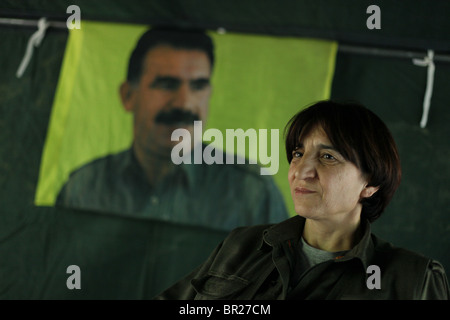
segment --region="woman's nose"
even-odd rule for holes
[[[316,167],[316,165],[314,159],[310,159],[303,156],[294,166],[294,178],[300,180],[305,180],[315,178],[317,174]]]

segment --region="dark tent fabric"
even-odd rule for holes
[[[51,108],[67,39],[67,31],[54,28],[49,29],[41,46],[36,50],[24,76],[17,80],[15,73],[34,29],[3,24],[0,28],[0,41],[2,45],[0,85],[0,269],[0,299],[148,299],[173,280],[201,262],[227,234],[219,231],[158,222],[148,222],[75,211],[34,206],[33,201]],[[81,7],[82,19],[153,24],[159,23],[225,29],[241,32],[326,38],[345,44],[416,51],[426,55],[426,49],[432,49],[442,55],[450,53],[450,3],[446,1],[362,1],[356,0],[344,1],[144,1],[7,1],[0,3],[0,18],[21,18],[38,19],[45,16],[50,20],[65,22],[67,18],[66,8],[73,3]],[[450,267],[449,166],[450,144],[449,139],[450,63],[436,61],[434,88],[427,127],[423,129],[419,126],[427,77],[427,68],[414,65],[410,58],[393,58],[350,53],[340,50],[337,57],[332,93],[332,98],[349,98],[359,100],[380,115],[392,131],[399,147],[403,170],[402,184],[386,212],[373,226],[374,233],[395,244],[439,260],[448,271]],[[83,272],[81,286],[90,290],[68,290],[66,267],[78,264]],[[366,7],[376,3],[381,9],[381,30],[368,30]],[[157,259],[162,259],[167,265],[175,248],[183,253],[184,266],[174,265],[171,270],[158,270]],[[159,237],[158,245],[152,245],[151,237]],[[161,273],[164,277],[147,277],[154,272]]]
[[[432,2],[417,0],[406,0],[402,1],[382,0],[373,1],[367,0],[322,0],[310,1],[304,0],[296,1],[284,0],[278,1],[240,0],[218,1],[196,0],[176,1],[100,0],[96,1],[82,0],[75,1],[63,0],[58,1],[28,0],[19,1],[5,0],[0,6],[3,17],[16,17],[39,18],[44,16],[52,20],[67,21],[66,7],[73,4],[80,6],[82,18],[89,20],[108,21],[147,24],[166,24],[184,26],[194,26],[212,29],[221,27],[231,31],[270,34],[302,36],[332,39],[345,42],[372,44],[395,47],[416,48],[442,50],[450,50],[450,22],[447,14],[450,10],[450,2],[443,0],[436,0]],[[368,30],[365,24],[369,15],[365,12],[370,5],[380,6],[382,24],[380,30]]]

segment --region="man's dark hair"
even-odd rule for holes
[[[212,69],[214,64],[214,45],[211,38],[203,30],[183,29],[164,27],[153,27],[143,34],[138,41],[130,57],[129,62],[127,76],[128,83],[136,84],[139,82],[142,72],[143,63],[146,55],[149,50],[157,46],[163,45],[167,45],[176,49],[183,49],[204,51],[207,55]]]
[[[368,186],[380,187],[370,198],[361,199],[362,209],[361,217],[373,222],[378,218],[389,203],[400,183],[401,177],[401,167],[397,148],[394,140],[389,130],[383,121],[374,113],[357,102],[340,102],[327,100],[318,102],[296,114],[288,123],[285,128],[286,150],[288,162],[292,161],[294,151],[300,142],[310,131],[318,126],[324,130],[333,146],[341,153],[344,158],[357,166],[368,179]]]

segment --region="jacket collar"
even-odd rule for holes
[[[287,241],[300,240],[300,236],[302,235],[306,219],[297,215],[292,217],[277,224],[271,226],[264,231],[263,240],[261,247],[266,244],[272,247],[278,246],[278,245]]]
[[[264,231],[263,240],[260,246],[260,250],[265,246],[276,247],[288,241],[299,241],[303,231],[306,219],[297,215],[278,224],[271,226]],[[375,251],[372,239],[370,223],[366,220],[362,221],[363,235],[359,243],[350,250],[342,257],[337,258],[335,261],[340,262],[348,261],[355,258],[361,261],[365,270],[367,270]]]

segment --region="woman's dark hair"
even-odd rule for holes
[[[361,218],[366,218],[371,222],[375,221],[382,213],[392,198],[401,181],[401,167],[396,144],[389,130],[382,120],[374,113],[357,102],[341,102],[326,100],[317,102],[296,114],[287,124],[285,128],[285,143],[288,162],[290,163],[293,157],[292,152],[298,147],[299,141],[314,128],[319,126],[324,130],[333,146],[341,153],[344,158],[357,166],[368,180],[368,186],[379,187],[378,191],[369,198],[361,199],[362,209]]]
[[[128,66],[127,79],[129,83],[136,84],[139,82],[141,76],[143,64],[146,55],[149,50],[157,46],[163,45],[167,45],[176,49],[200,50],[207,54],[212,70],[214,63],[214,45],[212,39],[203,30],[185,29],[170,27],[153,27],[143,34],[138,41],[130,57]]]

